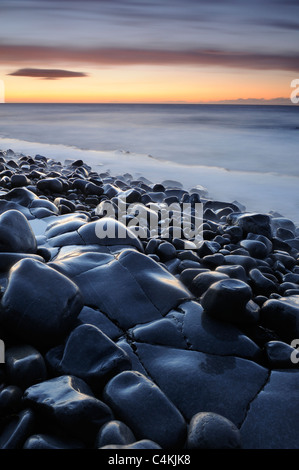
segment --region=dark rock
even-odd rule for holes
[[[254,213],[232,213],[227,216],[227,222],[231,225],[236,225],[242,229],[244,234],[253,233],[263,235],[268,238],[272,238],[272,229],[271,220],[270,216],[266,214]]]
[[[294,296],[275,298],[270,299],[262,305],[260,313],[261,324],[277,333],[282,340],[288,343],[294,339],[299,337],[299,295],[294,295]]]
[[[77,286],[66,277],[41,262],[26,258],[17,263],[10,272],[7,287],[1,301],[0,321],[10,330],[26,342],[30,342],[34,345],[38,344],[44,347],[60,341],[71,329],[83,305],[81,294]]]
[[[254,398],[266,381],[268,376],[268,370],[251,361],[232,356],[221,356],[194,351],[178,349],[170,347],[136,343],[136,352],[142,363],[154,381],[180,411],[188,422],[197,412],[212,412],[220,414],[233,422],[238,426],[242,423],[246,415],[248,403]]]
[[[118,420],[114,420],[108,422],[102,426],[97,435],[95,442],[95,447],[98,448],[105,446],[112,445],[118,445],[125,446],[134,443],[136,439],[130,428],[124,423]]]
[[[215,271],[221,273],[225,274],[231,278],[240,280],[246,282],[247,282],[247,275],[245,270],[243,266],[239,265],[225,265],[223,266],[218,266]]]
[[[243,240],[240,242],[240,246],[246,249],[252,257],[260,259],[264,259],[268,254],[268,251],[266,246],[263,242],[256,240],[251,240],[245,239],[247,240]]]
[[[215,413],[207,412],[201,412],[193,416],[189,426],[186,447],[189,449],[236,449],[241,448],[241,437],[239,429],[231,421],[224,417]]]
[[[242,322],[242,320],[246,321],[245,309],[246,305],[252,296],[252,291],[248,284],[242,281],[228,278],[230,279],[224,279],[212,284],[203,295],[201,298],[201,303],[206,313],[220,320],[235,322]]]
[[[104,399],[111,407],[119,418],[127,423],[132,430],[137,439],[150,439],[157,443],[163,448],[173,448],[177,446],[183,445],[186,434],[186,424],[184,419],[179,411],[161,390],[154,383],[138,372],[132,371],[125,371],[113,378],[106,386],[104,390]]]
[[[297,387],[298,381],[298,370],[289,370],[279,371],[273,370],[269,376],[263,387],[251,403],[245,419],[240,428],[242,445],[242,449],[298,449],[298,442],[297,435],[299,431],[297,412],[299,406],[298,391]]]
[[[76,449],[85,449],[86,445],[78,440],[69,438],[63,438],[46,434],[34,434],[27,439],[24,444],[23,449],[30,450],[42,449],[45,450],[62,450],[67,449],[65,450]]]
[[[165,241],[165,242],[160,243],[157,248],[157,254],[163,262],[174,258],[175,256],[176,258],[176,250],[174,246],[170,243]]]
[[[255,268],[256,269],[252,269],[249,273],[250,278],[250,282],[254,295],[260,295],[268,297],[273,293],[277,292],[277,286],[273,281],[269,279],[264,275],[262,274],[260,270]]]
[[[39,180],[36,184],[38,190],[43,191],[41,192],[47,191],[51,193],[62,193],[63,191],[63,184],[60,179],[56,178],[50,178],[45,178],[41,180]]]
[[[265,344],[265,352],[269,367],[269,368],[274,369],[290,369],[299,367],[299,362],[298,351],[290,345],[284,342],[280,341],[271,341]]]
[[[148,439],[142,439],[142,440],[134,442],[135,443],[124,445],[107,445],[100,448],[101,449],[151,449],[161,449],[161,447],[156,443]]]
[[[9,210],[1,214],[0,219],[0,252],[31,253],[36,253],[37,248],[37,244],[35,236],[25,216],[20,212],[16,210]]]
[[[84,324],[75,328],[70,334],[66,342],[61,359],[57,365],[58,372],[62,375],[72,375],[81,378],[93,389],[97,390],[104,386],[102,385],[113,376],[124,370],[131,369],[131,362],[127,354],[99,329],[92,325]]]
[[[121,329],[105,316],[102,312],[98,311],[86,306],[84,306],[77,318],[77,324],[89,324],[93,325],[98,328],[106,335],[113,340],[115,340],[120,337],[123,333]]]
[[[16,413],[20,411],[22,407],[21,398],[22,400],[23,391],[18,387],[14,385],[8,385],[6,386],[0,387],[0,418]]]
[[[43,356],[36,349],[29,345],[21,345],[17,346],[13,346],[6,349],[5,360],[5,370],[10,384],[16,385],[23,390],[36,383],[45,380],[47,377],[47,372],[45,362]]]
[[[125,249],[117,257],[102,255],[102,261],[95,257],[96,253],[87,253],[80,256],[67,258],[51,263],[51,265],[70,278],[77,284],[83,296],[85,305],[92,305],[105,313],[112,321],[117,323],[120,328],[127,329],[139,323],[145,323],[160,318],[184,299],[192,297],[189,291],[173,276],[158,264],[145,255],[134,250]],[[82,265],[86,256],[88,256],[88,262],[86,266]],[[94,264],[90,263],[89,259],[95,258]]]
[[[197,297],[199,297],[204,294],[211,285],[221,280],[228,279],[229,279],[229,276],[223,273],[217,272],[202,272],[194,277],[190,287],[190,291]]]
[[[60,376],[29,387],[24,394],[24,402],[34,410],[42,417],[51,421],[68,432],[71,436],[86,442],[94,441],[97,432],[104,423],[114,418],[112,411],[107,405],[95,397],[87,384],[82,380],[76,377],[68,376]]]
[[[0,449],[21,449],[23,445],[26,440],[30,435],[32,433],[35,422],[35,417],[33,411],[29,409],[26,409],[16,414],[11,417],[6,425],[2,430],[0,436]]]
[[[27,186],[30,184],[30,180],[23,174],[15,174],[11,176],[11,184],[12,188],[19,187]]]
[[[247,274],[251,269],[256,268],[257,264],[257,263],[255,259],[250,257],[251,256],[238,255],[234,254],[236,255],[229,255],[225,256],[225,264],[230,265],[239,265],[243,266]]]

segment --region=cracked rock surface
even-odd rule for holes
[[[0,449],[68,449],[73,448],[148,449],[228,448],[261,449],[299,448],[299,371],[296,347],[290,343],[298,337],[299,297],[298,228],[279,214],[247,213],[236,203],[213,201],[194,191],[186,191],[173,181],[155,184],[143,178],[135,180],[131,175],[98,174],[81,161],[67,162],[63,165],[39,155],[32,157],[14,154],[11,150],[0,154],[1,166],[5,175],[0,181],[0,337],[5,347],[5,360],[0,365]],[[203,240],[198,244],[193,240],[164,234],[162,225],[154,237],[146,226],[139,234],[128,227],[133,214],[125,214],[118,222],[102,212],[104,202],[116,206],[125,199],[145,208],[145,226],[154,206],[168,199],[178,204],[200,202],[204,205]],[[115,237],[98,237],[108,229],[114,231]]]

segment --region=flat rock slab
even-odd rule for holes
[[[298,449],[299,418],[299,398],[298,394],[299,380],[299,375],[298,371],[289,370],[285,371],[273,370],[265,386],[251,403],[245,420],[240,429],[241,435],[242,445],[244,449]]]
[[[137,343],[136,348],[139,359],[155,382],[168,397],[177,407],[188,421],[198,412],[209,411],[222,415],[238,426],[243,422],[247,412],[247,406],[259,392],[264,385],[268,377],[268,370],[263,367],[245,359],[234,357],[224,357],[193,351],[176,349],[168,347]]]
[[[123,329],[127,329],[137,324],[159,319],[183,300],[192,297],[183,284],[157,263],[143,254],[131,249],[126,249],[117,256],[107,255],[86,254],[78,257],[72,257],[51,263],[51,267],[56,268],[75,282],[81,291],[85,305],[96,307],[105,313],[111,320],[116,322]]]

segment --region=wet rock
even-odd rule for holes
[[[231,225],[236,225],[242,229],[245,235],[249,233],[255,233],[266,237],[271,239],[272,233],[272,229],[271,220],[270,216],[266,214],[254,213],[232,213],[227,216],[227,222]]]
[[[26,440],[32,432],[35,422],[35,416],[32,410],[26,409],[17,414],[12,416],[4,427],[1,431],[0,438],[0,449],[20,449],[23,445]]]
[[[99,431],[96,438],[95,443],[95,448],[100,448],[104,446],[112,445],[116,445],[125,446],[136,442],[136,439],[130,428],[122,422],[118,420],[114,420],[104,424]]]
[[[265,344],[265,352],[266,356],[269,366],[269,368],[274,369],[290,369],[299,367],[299,362],[298,351],[290,345],[284,342],[280,341],[271,341]],[[299,346],[299,340],[298,343]]]
[[[273,293],[277,293],[277,287],[276,283],[269,279],[264,275],[263,275],[259,269],[254,269],[249,272],[251,286],[255,295],[260,295],[268,297]]]
[[[217,272],[204,272],[199,274],[193,279],[193,280],[190,287],[190,291],[197,297],[199,297],[204,294],[211,285],[221,280],[228,279],[229,279],[229,276],[223,273]]]
[[[67,431],[69,435],[85,442],[93,442],[100,427],[106,422],[114,418],[112,411],[107,405],[95,397],[86,383],[82,380],[76,377],[68,376],[60,376],[29,387],[24,394],[24,402],[34,410],[42,417],[49,420],[60,427]]]
[[[159,388],[159,387],[140,373],[133,371],[125,371],[113,378],[106,386],[104,392],[104,399],[121,419],[128,424],[137,439],[149,439],[166,448],[172,448],[183,444],[186,433],[186,424],[181,414],[173,404]]]
[[[248,284],[242,281],[228,278],[230,279],[224,279],[212,284],[203,295],[201,298],[201,304],[207,314],[208,314],[219,320],[225,321],[238,322],[246,321],[245,308],[252,296],[252,291]]]
[[[283,297],[275,299],[270,299],[266,302],[263,305],[260,312],[261,320],[262,325],[276,332],[283,341],[289,343],[294,339],[299,337],[299,295],[293,295],[295,296]]]
[[[46,365],[43,357],[39,351],[29,345],[21,345],[17,346],[14,346],[7,348],[5,356],[5,369],[8,381],[11,384],[19,386],[23,390],[36,383],[45,380],[47,377]]]
[[[186,446],[189,449],[237,449],[241,448],[241,437],[239,429],[231,421],[224,417],[215,413],[207,412],[201,412],[192,417],[189,427]]]
[[[67,449],[65,450],[74,449],[84,449],[86,448],[85,444],[75,439],[67,438],[63,438],[46,434],[34,434],[27,439],[23,445],[23,449],[32,450],[38,449],[49,450],[60,450]]]
[[[247,405],[256,395],[266,381],[268,374],[267,369],[251,361],[232,356],[221,356],[194,351],[154,345],[136,343],[136,352],[142,363],[155,382],[189,422],[196,413],[204,411],[215,412],[234,422],[237,426],[242,423],[247,411]],[[219,391],[221,391],[221,399],[219,399]]]
[[[7,287],[1,300],[0,322],[17,336],[26,342],[35,345],[39,344],[45,347],[60,341],[71,329],[83,305],[81,294],[77,286],[67,278],[48,266],[36,260],[26,258],[18,262],[11,270]]]
[[[73,375],[82,379],[89,384],[92,389],[98,390],[113,376],[124,370],[131,369],[131,361],[127,354],[100,330],[95,326],[87,324],[83,324],[75,328],[70,334],[66,342],[62,356],[56,368],[61,375]]]
[[[36,253],[37,248],[37,244],[35,236],[24,214],[16,210],[9,210],[1,214],[0,219],[0,251],[3,252],[28,253]]]

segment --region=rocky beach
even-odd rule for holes
[[[298,449],[299,411],[299,354],[296,349],[299,345],[299,229],[293,221],[279,213],[248,212],[239,202],[214,200],[199,189],[187,191],[178,181],[168,180],[160,183],[126,173],[122,174],[98,173],[82,160],[67,160],[64,164],[42,155],[23,155],[10,149],[0,152],[0,277],[1,281],[0,334],[3,355],[0,367],[0,449],[174,449],[178,451],[196,449]],[[149,221],[152,205],[190,204],[193,221],[197,218],[196,204],[203,204],[202,240],[162,232],[163,220],[158,220],[158,229],[153,235],[146,225],[138,236],[131,231],[132,214],[123,215],[122,221],[109,218],[103,209],[108,204],[116,210],[125,199],[126,204],[142,206]],[[97,231],[106,229],[108,223],[113,225],[116,236],[99,238]],[[123,230],[126,236],[117,236]]]

